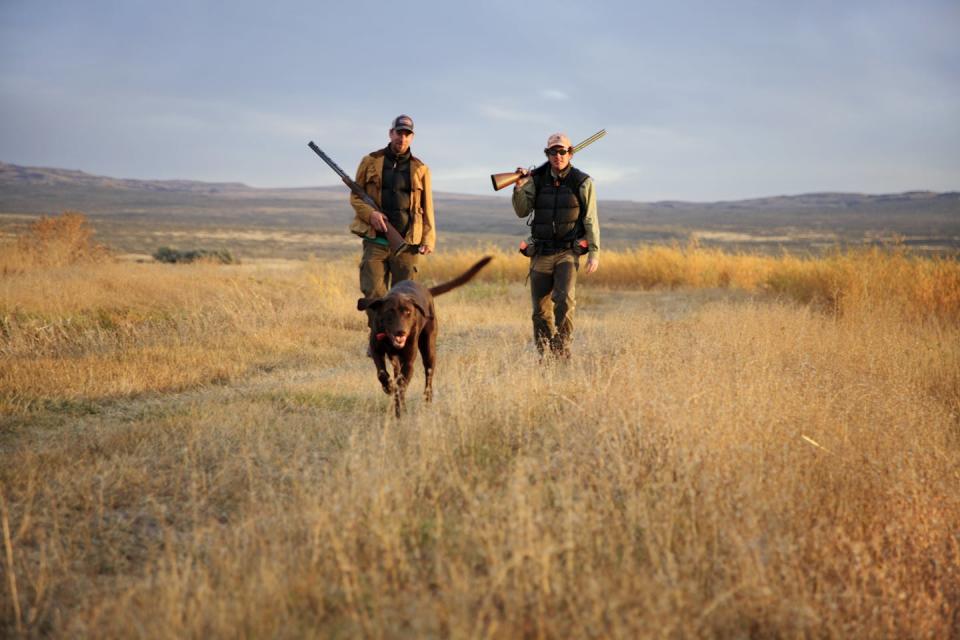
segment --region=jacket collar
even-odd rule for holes
[[[384,148],[384,153],[387,158],[401,162],[408,161],[412,158],[412,153],[410,149],[409,149],[403,154],[398,155],[393,152],[389,144]]]

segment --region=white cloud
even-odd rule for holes
[[[479,106],[480,115],[492,120],[518,122],[540,122],[542,119],[542,115],[488,104]]]
[[[546,99],[550,100],[559,101],[564,101],[569,100],[569,95],[561,90],[553,89],[545,89],[540,92],[541,96]]]

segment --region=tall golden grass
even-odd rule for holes
[[[833,251],[823,256],[798,256],[786,253],[780,256],[733,253],[692,243],[687,246],[671,245],[650,246],[630,251],[602,253],[600,271],[582,282],[595,286],[622,289],[728,288],[768,293],[838,313],[860,313],[893,312],[914,320],[933,318],[955,322],[960,321],[960,263],[955,256],[924,257],[913,255],[902,245],[876,246]],[[518,256],[491,249],[500,259],[485,271],[484,278],[518,281],[526,277],[529,261]],[[461,271],[477,256],[471,251],[435,256],[428,269],[444,276]]]
[[[395,421],[364,352],[365,319],[356,309],[356,265],[351,261],[228,266],[84,263],[17,270],[0,278],[0,394],[4,416],[0,421],[0,635],[91,637],[315,636],[444,637],[956,637],[960,632],[960,327],[956,319],[956,262],[917,260],[902,252],[852,252],[815,259],[728,256],[689,246],[603,255],[599,273],[581,278],[574,360],[567,366],[539,366],[531,344],[524,260],[501,254],[481,280],[438,299],[440,330],[435,403],[425,407],[411,386],[409,416]],[[479,257],[477,253],[430,256],[424,278],[443,281]]]

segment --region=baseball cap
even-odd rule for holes
[[[564,134],[559,132],[550,135],[547,141],[546,148],[548,149],[555,146],[559,146],[565,148],[573,148],[569,138]]]
[[[394,119],[391,126],[391,129],[398,130],[406,130],[412,132],[414,131],[414,124],[412,118],[407,115],[401,114]]]

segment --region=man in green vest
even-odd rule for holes
[[[410,148],[414,135],[414,123],[409,115],[400,115],[393,120],[388,133],[390,142],[385,148],[374,151],[364,157],[358,167],[355,180],[378,205],[376,210],[352,192],[350,202],[356,212],[349,230],[363,238],[363,252],[360,265],[360,288],[365,298],[381,298],[393,285],[402,280],[413,280],[417,278],[419,257],[433,252],[436,239],[430,170],[422,161],[412,155]],[[394,256],[391,252],[386,235],[388,221],[405,240],[408,245]]]
[[[542,356],[548,350],[561,360],[569,359],[573,324],[576,279],[582,255],[587,255],[585,273],[592,274],[599,268],[600,235],[595,191],[590,176],[571,165],[573,147],[566,134],[556,133],[549,136],[544,152],[548,161],[519,180],[514,187],[512,203],[518,217],[530,217],[531,235],[523,246],[523,251],[531,260],[530,279],[533,313],[532,318],[535,345]]]

